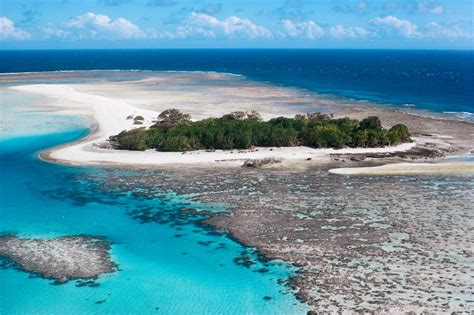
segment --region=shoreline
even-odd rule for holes
[[[159,112],[153,112],[129,105],[118,114],[113,114],[112,117],[95,114],[106,101],[116,105],[119,101],[95,96],[76,91],[69,85],[27,85],[11,87],[14,90],[43,95],[49,97],[60,97],[61,101],[71,101],[78,102],[79,96],[96,102],[88,106],[92,107],[88,112],[77,110],[72,112],[80,115],[84,115],[93,122],[90,132],[85,138],[42,151],[39,155],[44,160],[66,164],[79,165],[95,165],[99,164],[114,165],[151,165],[160,166],[171,164],[194,165],[211,165],[216,164],[232,166],[240,166],[245,160],[252,159],[274,158],[283,162],[301,161],[309,159],[316,159],[327,160],[330,154],[356,154],[404,152],[413,148],[416,143],[406,143],[391,147],[366,148],[316,149],[302,146],[294,147],[269,147],[244,150],[216,150],[212,152],[202,150],[183,152],[160,152],[153,150],[148,150],[143,152],[108,149],[101,148],[110,135],[117,134],[121,128],[117,126],[122,120],[126,126],[124,116],[127,112],[146,113],[146,125],[150,125],[154,117],[158,116]],[[104,118],[115,120],[112,124],[106,124]],[[128,124],[129,128],[136,127]],[[47,88],[47,92],[41,90]]]
[[[317,149],[305,147],[262,148],[250,150],[234,150],[209,152],[204,150],[183,152],[160,152],[152,150],[141,152],[109,149],[107,141],[109,136],[117,134],[123,130],[129,130],[136,127],[130,119],[125,118],[130,115],[140,115],[145,117],[145,123],[137,127],[149,127],[161,111],[168,108],[148,105],[147,99],[136,99],[140,94],[132,99],[133,103],[126,99],[109,96],[112,92],[122,87],[120,83],[107,83],[102,86],[98,84],[37,84],[14,86],[10,87],[12,90],[44,96],[49,100],[48,106],[55,108],[57,113],[82,116],[91,121],[90,131],[87,136],[74,142],[47,149],[39,153],[39,158],[48,162],[75,165],[147,166],[168,167],[174,165],[197,167],[233,167],[240,166],[247,160],[270,158],[281,161],[278,166],[288,167],[325,163],[332,160],[332,155],[376,155],[405,153],[429,143],[434,143],[437,150],[440,146],[445,154],[465,154],[472,151],[449,141],[453,137],[449,135],[421,134],[419,130],[415,130],[417,138],[414,143],[405,143],[394,147],[370,148]],[[419,121],[441,125],[454,125],[458,129],[467,126],[474,129],[473,124],[448,118],[437,118],[390,108],[348,107],[343,106],[335,111],[335,117],[349,117],[354,118],[367,117],[372,114],[380,115],[385,127],[404,120],[414,121],[413,126]],[[286,110],[263,107],[259,109],[265,118],[280,116],[291,116],[294,109]],[[211,109],[204,108],[201,117],[217,116]],[[165,93],[160,102],[171,103],[176,100]],[[158,77],[136,81],[145,84],[162,79]],[[396,116],[398,120],[390,121],[391,116]],[[133,87],[133,81],[125,83]],[[344,174],[340,170],[333,173]],[[138,101],[144,103],[139,106]],[[411,133],[413,128],[409,127]]]

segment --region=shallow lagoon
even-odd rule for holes
[[[52,285],[50,281],[33,276],[25,272],[13,269],[0,269],[0,314],[61,314],[113,313],[118,314],[143,313],[191,313],[204,314],[227,313],[274,314],[279,313],[290,314],[305,313],[305,308],[281,281],[285,281],[294,271],[286,265],[260,262],[254,253],[223,235],[213,233],[199,225],[200,217],[190,215],[178,222],[173,214],[184,208],[196,208],[215,211],[223,210],[217,205],[192,204],[182,198],[177,198],[163,187],[163,194],[156,199],[145,199],[135,192],[107,192],[100,189],[100,182],[106,169],[73,167],[50,164],[39,160],[35,155],[42,149],[79,138],[88,132],[86,120],[23,114],[20,124],[13,124],[13,132],[3,133],[0,142],[0,165],[2,177],[0,184],[1,215],[0,228],[1,233],[13,232],[25,237],[49,237],[78,234],[102,235],[113,241],[112,258],[119,266],[119,271],[100,277],[97,281],[99,287],[77,287],[75,280],[63,285]],[[144,223],[130,215],[131,211],[151,207],[158,215],[162,213],[165,221]],[[249,267],[236,264],[233,259],[241,255],[246,250],[255,264]],[[6,115],[17,113],[26,102],[18,102],[12,109],[3,111]],[[49,125],[37,135],[33,135],[30,126],[34,124],[40,126],[44,124]],[[257,272],[263,267],[268,268],[268,272]],[[8,106],[8,102],[2,102],[2,108]],[[49,123],[51,119],[62,123]]]

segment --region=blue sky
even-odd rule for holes
[[[231,0],[194,0],[0,0],[0,49],[103,48],[324,48],[473,49],[473,0]]]

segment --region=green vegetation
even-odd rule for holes
[[[210,118],[194,122],[190,121],[190,115],[182,113],[175,109],[169,109],[159,115],[156,123],[148,129],[144,127],[122,132],[109,138],[116,149],[137,150],[156,149],[162,151],[186,151],[202,149],[247,149],[253,146],[268,147],[297,146],[302,145],[317,148],[367,147],[377,147],[411,141],[408,129],[404,124],[398,124],[387,130],[382,128],[380,119],[375,116],[366,118],[361,121],[347,118],[335,119],[328,115],[319,113],[313,113],[298,115],[293,118],[279,117],[266,121],[262,121],[261,117],[256,111],[246,112],[234,112],[219,118]]]

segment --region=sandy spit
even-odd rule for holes
[[[447,173],[451,174],[468,175],[474,175],[474,163],[466,162],[441,162],[437,163],[397,163],[371,167],[338,168],[330,169],[329,172],[334,174],[345,175],[412,175],[443,174]]]

